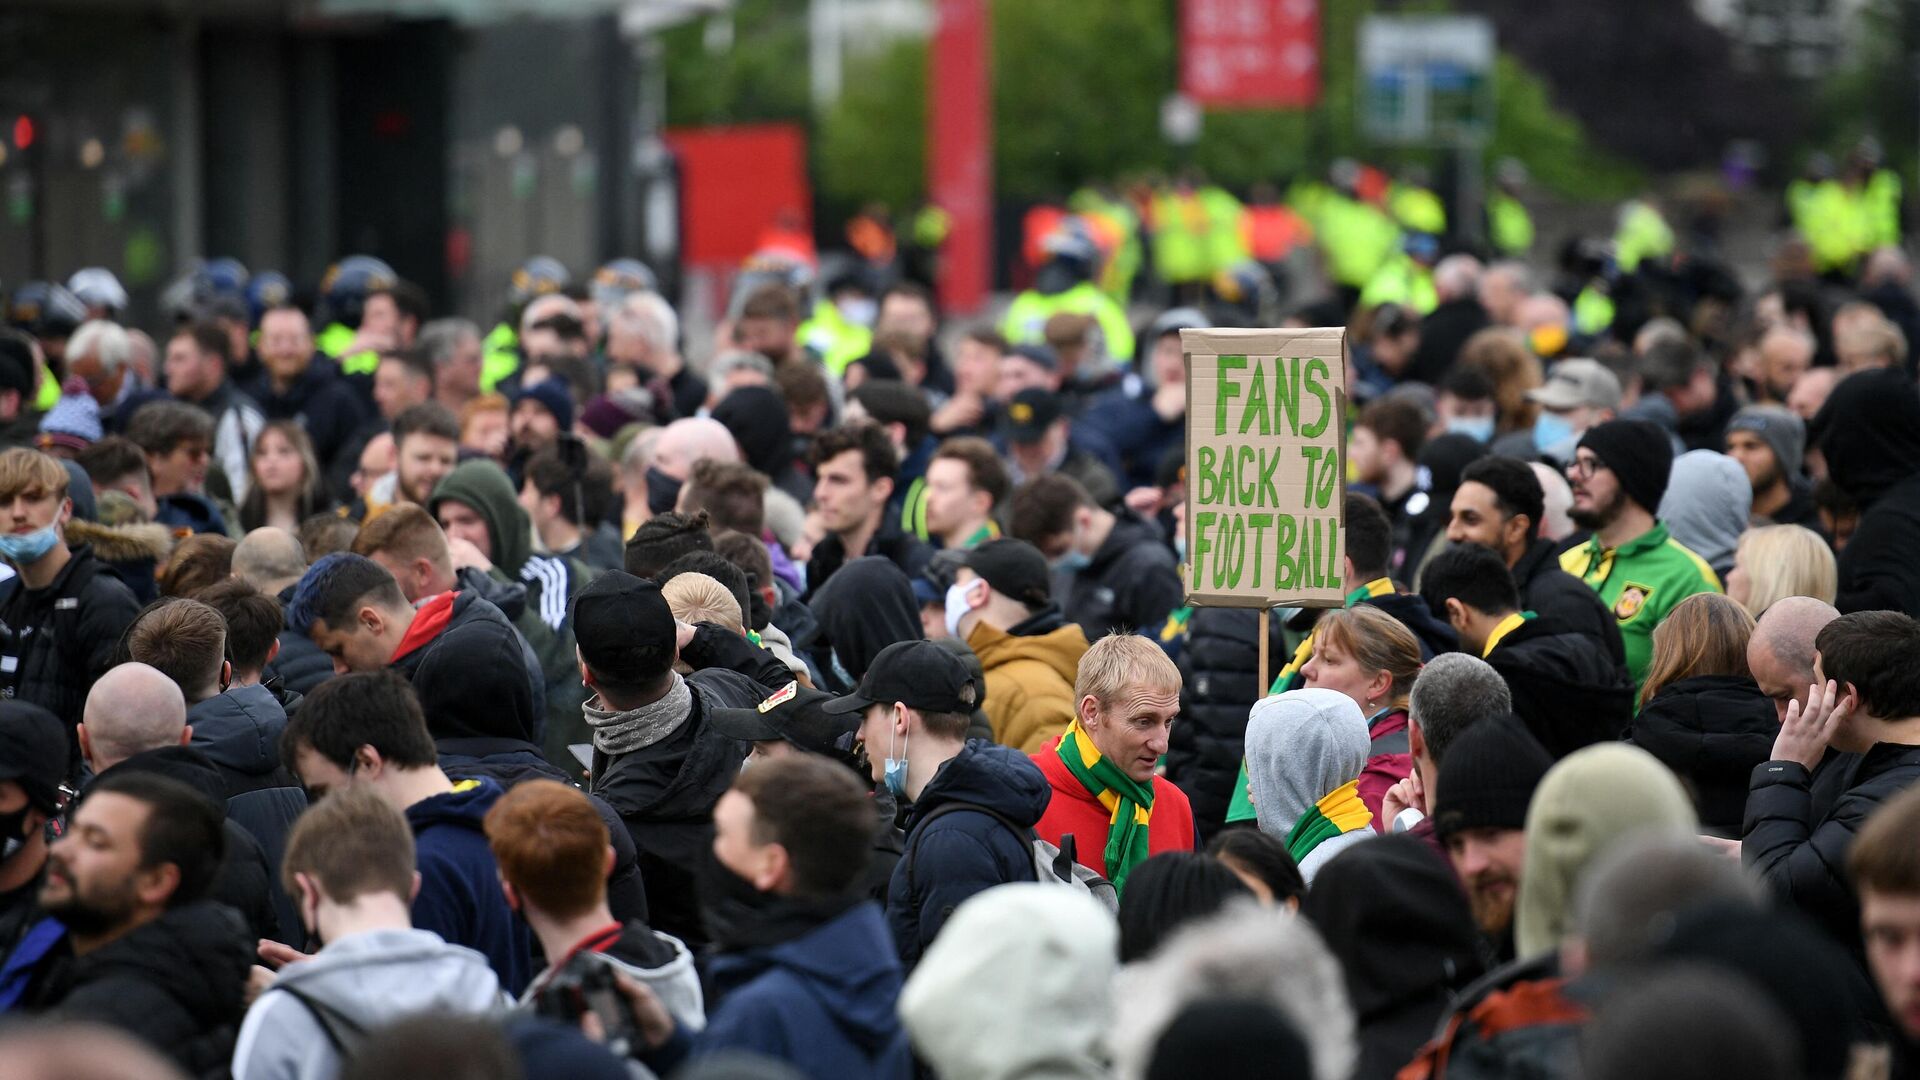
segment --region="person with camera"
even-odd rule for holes
[[[296,897],[305,931],[324,945],[312,958],[284,967],[277,978],[259,966],[252,971],[255,988],[266,983],[243,1020],[232,1058],[233,1080],[318,1080],[333,1077],[369,1034],[407,1015],[428,1012],[483,1016],[504,1006],[506,998],[485,956],[413,926],[409,907],[419,887],[413,834],[404,816],[368,786],[341,787],[306,811],[290,831],[281,867],[287,890]]]
[[[555,1019],[578,1021],[583,1001],[579,989],[604,974],[593,969],[608,968],[650,988],[678,1021],[696,1030],[705,1020],[702,991],[691,953],[681,941],[653,930],[640,920],[616,921],[610,910],[606,893],[607,868],[613,855],[609,831],[584,792],[555,781],[530,779],[509,791],[488,813],[483,824],[498,866],[507,903],[527,921],[550,964],[535,976],[519,1002]]]
[[[708,972],[717,1003],[697,1034],[645,986],[616,973],[615,988],[626,1001],[637,1037],[628,1043],[637,1058],[663,1076],[687,1061],[731,1051],[759,1054],[785,1063],[811,1080],[907,1080],[913,1070],[907,1035],[896,1013],[903,973],[880,909],[860,893],[871,829],[869,794],[845,766],[816,754],[778,757],[742,772],[714,810],[715,833],[702,898],[717,948]]]

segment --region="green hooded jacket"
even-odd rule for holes
[[[572,774],[579,768],[566,746],[591,741],[581,708],[587,696],[580,679],[570,601],[592,576],[590,570],[575,560],[533,553],[533,526],[506,473],[491,461],[475,459],[460,464],[439,483],[429,500],[427,510],[437,518],[442,502],[453,501],[473,509],[486,523],[494,577],[525,584],[528,604],[515,623],[540,661],[547,688],[546,722],[542,748],[550,762]]]

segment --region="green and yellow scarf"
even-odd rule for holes
[[[1285,839],[1285,845],[1297,864],[1321,843],[1349,832],[1368,827],[1372,821],[1372,815],[1358,795],[1356,778],[1324,796],[1300,817]]]
[[[1075,717],[1055,748],[1066,768],[1110,811],[1110,825],[1104,856],[1106,875],[1118,892],[1124,892],[1125,881],[1132,868],[1149,857],[1149,829],[1153,799],[1152,783],[1140,784],[1102,755]]]

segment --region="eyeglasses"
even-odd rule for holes
[[[1588,457],[1577,457],[1566,467],[1567,476],[1579,478],[1588,477],[1609,467],[1597,457]]]

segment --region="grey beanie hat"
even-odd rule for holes
[[[1803,466],[1806,437],[1805,425],[1800,417],[1784,407],[1773,405],[1751,405],[1740,409],[1728,423],[1727,432],[1750,431],[1766,442],[1773,451],[1783,473],[1789,478],[1799,475]]]

